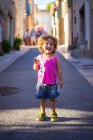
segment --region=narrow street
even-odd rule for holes
[[[57,99],[57,111],[59,118],[60,119],[56,122],[51,122],[50,119],[51,112],[50,107],[48,101],[47,102],[47,106],[46,110],[47,118],[46,120],[42,122],[38,122],[35,120],[35,116],[39,113],[39,102],[40,101],[35,98],[35,88],[37,80],[37,72],[33,70],[33,58],[39,54],[39,53],[36,48],[32,48],[31,50],[19,58],[12,64],[6,69],[4,71],[0,72],[0,90],[2,90],[3,91],[2,96],[0,93],[0,140],[44,140],[80,140],[93,140],[93,88],[71,63],[66,60],[62,55],[57,52],[57,54],[59,57],[62,65],[63,73],[63,80],[64,86],[60,90],[61,94],[60,95]]]

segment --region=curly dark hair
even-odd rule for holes
[[[44,52],[42,46],[43,48],[43,45],[45,42],[46,41],[49,39],[53,40],[54,49],[52,53],[56,53],[55,52],[57,48],[58,41],[57,38],[54,37],[50,35],[43,35],[39,37],[38,40],[38,48],[41,53],[43,53]]]

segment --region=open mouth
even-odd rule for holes
[[[45,49],[48,50],[50,51],[52,49],[47,48],[49,49]]]
[[[51,50],[51,48],[47,47],[46,46],[46,50]]]

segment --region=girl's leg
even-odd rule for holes
[[[45,99],[41,99],[40,102],[40,107],[41,113],[45,113],[46,101]]]
[[[56,104],[55,99],[50,99],[50,102],[52,113],[55,112]]]
[[[51,117],[51,121],[53,121],[53,122],[58,120],[58,117],[56,111],[56,103],[55,99],[50,99],[50,103],[52,112]]]
[[[40,102],[40,110],[41,112],[36,118],[37,121],[43,121],[46,117],[45,109],[46,105],[46,100],[45,99],[41,99]]]

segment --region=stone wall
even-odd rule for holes
[[[0,21],[2,25],[2,38],[5,39],[9,39],[10,42],[11,38],[11,34],[10,33],[10,38],[7,37],[9,33],[7,32],[13,32],[11,30],[11,26],[9,25],[11,25],[11,21],[14,20],[15,16],[15,11],[16,11],[14,2],[11,0],[0,0]],[[10,26],[10,28],[8,31],[8,27]],[[8,22],[10,21],[10,23]],[[12,26],[14,26],[13,24]],[[9,18],[9,21],[8,20]]]

